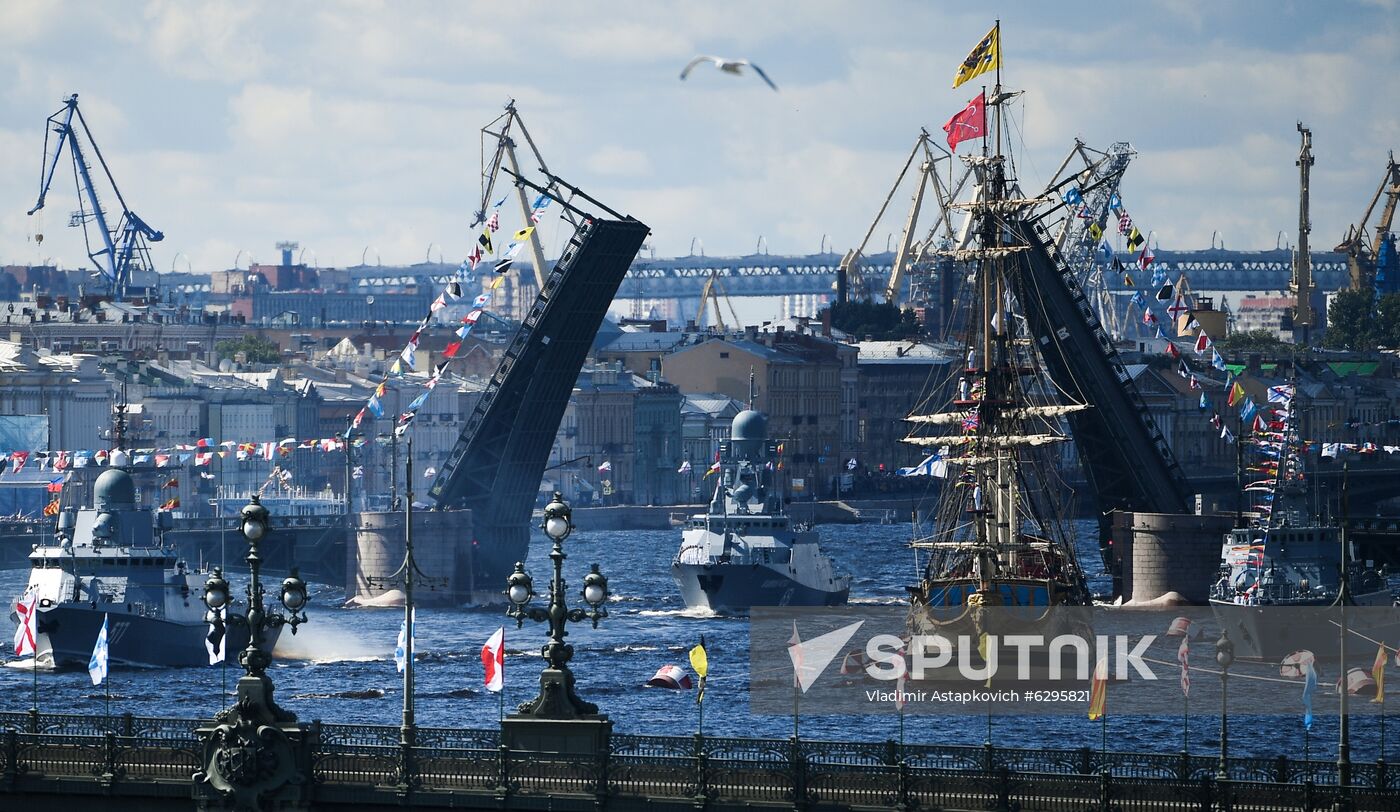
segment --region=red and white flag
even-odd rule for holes
[[[15,612],[19,620],[14,639],[15,652],[17,656],[32,655],[37,656],[37,591],[30,591],[27,596],[18,601],[15,605]]]
[[[971,100],[965,108],[950,118],[943,128],[947,135],[947,139],[950,149],[955,151],[958,143],[962,141],[984,136],[986,132],[985,123],[985,94],[980,95]]]
[[[660,667],[653,677],[646,682],[647,687],[656,687],[674,690],[687,690],[692,688],[693,684],[690,674],[683,668],[674,664],[667,664]]]
[[[486,689],[491,692],[499,692],[503,690],[504,672],[504,638],[505,630],[503,625],[493,633],[481,650],[481,657],[484,669]]]

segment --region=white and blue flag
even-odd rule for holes
[[[394,658],[399,672],[403,672],[407,664],[407,643],[409,635],[408,626],[409,619],[405,618],[401,625],[394,653]],[[413,625],[416,626],[416,607],[412,613],[413,621]],[[416,628],[414,638],[416,644]]]
[[[930,476],[946,478],[948,466],[947,457],[950,452],[949,447],[945,447],[931,454],[914,467],[897,469],[897,476]]]
[[[108,675],[109,652],[108,643],[108,615],[104,615],[104,620],[93,650],[88,666],[88,670],[94,686],[102,684]]]

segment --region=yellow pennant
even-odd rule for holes
[[[529,226],[514,233],[512,239],[517,242],[523,242],[528,239],[535,230],[535,226]]]
[[[1096,720],[1106,715],[1106,698],[1108,678],[1108,658],[1102,658],[1096,665],[1092,676],[1090,705],[1088,715],[1089,720]]]
[[[1384,685],[1384,675],[1387,657],[1387,648],[1383,642],[1379,645],[1376,657],[1373,664],[1372,675],[1374,681],[1376,685],[1376,696],[1371,701],[1374,703],[1384,703],[1385,694]]]
[[[689,651],[689,661],[699,680],[698,685],[697,703],[703,701],[704,694],[708,672],[708,659],[702,636],[701,642]]]

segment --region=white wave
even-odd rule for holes
[[[719,617],[718,613],[711,609],[703,607],[694,608],[659,610],[642,610],[636,613],[640,616],[651,617],[684,617],[698,619],[703,619]]]
[[[316,628],[313,633],[294,635],[284,633],[278,639],[274,654],[277,659],[307,660],[316,663],[351,661],[366,662],[382,659],[392,651],[392,639],[386,642],[375,643],[368,640],[361,634],[342,629],[330,628]]]

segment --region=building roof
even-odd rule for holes
[[[862,341],[856,343],[859,352],[858,363],[862,365],[884,364],[895,365],[937,365],[950,363],[954,357],[945,346],[906,341]]]
[[[803,359],[782,350],[771,348],[757,342],[744,338],[724,338],[713,336],[689,345],[681,347],[675,350],[671,355],[679,355],[699,347],[721,342],[733,348],[765,360],[771,363],[794,364],[803,364]]]
[[[685,341],[687,335],[683,332],[659,332],[625,331],[614,335],[607,344],[599,346],[601,350],[615,353],[657,351],[668,352]]]
[[[732,417],[744,409],[744,404],[740,401],[721,393],[686,393],[682,406],[682,412],[704,413],[712,417]]]

